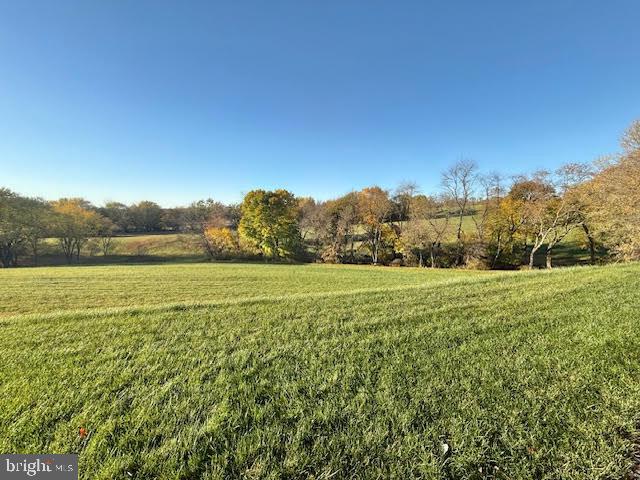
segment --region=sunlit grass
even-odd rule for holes
[[[219,264],[201,263],[193,264],[127,265],[105,266],[45,267],[34,269],[12,269],[0,270],[0,289],[2,296],[0,315],[75,309],[149,305],[183,302],[199,302],[267,296],[283,296],[302,293],[351,291],[356,289],[414,285],[436,280],[494,274],[490,272],[455,271],[420,269],[395,269],[384,267],[320,265]]]
[[[10,316],[0,322],[0,452],[80,452],[81,478],[462,478],[551,479],[622,478],[628,467],[630,437],[640,419],[640,265],[493,274],[358,267],[245,265],[131,266],[0,271],[3,288],[14,285],[1,304]],[[90,434],[83,440],[78,434],[81,426]],[[33,288],[16,289],[15,281]]]

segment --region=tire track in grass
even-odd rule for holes
[[[88,308],[64,310],[58,310],[46,313],[34,313],[11,315],[2,318],[2,323],[7,324],[18,321],[30,322],[35,321],[46,321],[60,319],[79,319],[85,317],[102,317],[117,314],[129,314],[193,310],[207,308],[260,303],[278,302],[317,298],[317,299],[379,293],[389,293],[430,288],[440,288],[444,286],[454,286],[467,283],[474,284],[512,279],[516,276],[511,272],[470,279],[466,278],[457,278],[440,281],[434,281],[412,285],[404,285],[396,287],[385,287],[361,288],[345,291],[328,291],[308,293],[309,292],[280,295],[264,295],[224,300],[176,302],[153,305],[130,305],[118,307],[98,308]]]
[[[588,278],[597,282],[599,277],[603,270],[597,267],[568,267],[563,269],[549,270],[528,270],[516,272],[503,272],[477,277],[456,277],[444,280],[431,281],[412,285],[390,286],[366,288],[358,288],[350,290],[307,292],[279,295],[261,295],[231,299],[223,299],[207,301],[192,301],[163,303],[154,305],[130,305],[102,308],[61,309],[45,313],[37,312],[0,317],[0,328],[17,321],[26,322],[51,321],[59,319],[72,320],[90,317],[99,318],[116,314],[130,314],[196,310],[209,308],[277,302],[284,302],[308,299],[318,299],[338,297],[347,297],[367,294],[388,293],[426,289],[433,290],[445,287],[455,287],[461,285],[488,285],[505,282],[505,286],[526,281],[540,282],[547,275],[569,276],[577,271],[589,268],[591,274],[582,280],[582,286]]]

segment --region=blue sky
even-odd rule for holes
[[[484,170],[514,173],[554,167],[565,161],[586,161],[618,149],[617,142],[622,130],[640,114],[640,1],[515,1],[271,1],[27,1],[0,0],[0,184],[25,194],[46,197],[83,196],[99,204],[107,200],[136,201],[149,198],[169,207],[205,197],[237,202],[251,188],[286,188],[297,194],[328,198],[375,183],[390,189],[402,180],[415,180],[428,192],[438,185],[440,171],[459,157],[474,158]]]

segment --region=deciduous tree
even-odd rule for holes
[[[516,196],[508,195],[499,201],[498,206],[490,212],[487,222],[487,233],[490,240],[490,252],[491,256],[490,267],[495,268],[500,265],[503,266],[516,266],[520,264],[522,260],[522,247],[524,243],[525,234],[522,229],[526,219],[525,215],[524,200]]]
[[[200,244],[205,254],[211,258],[213,257],[212,253],[212,249],[207,231],[212,228],[224,228],[228,227],[230,223],[227,217],[227,207],[221,203],[209,198],[205,200],[200,200],[192,203],[184,209],[183,217],[184,225],[187,231],[197,235]]]
[[[262,251],[265,256],[274,258],[287,257],[294,257],[300,242],[300,234],[297,221],[298,217],[298,203],[294,195],[287,191],[281,189],[276,191],[254,190],[246,194],[241,207],[242,215],[239,226],[239,231],[242,236]]]
[[[401,235],[405,222],[410,219],[414,202],[414,198],[418,195],[420,190],[416,182],[409,181],[403,181],[395,190],[392,200],[394,202],[395,210],[394,215]]]
[[[85,244],[89,237],[96,235],[100,227],[102,217],[95,211],[90,208],[90,204],[83,199],[77,198],[63,198],[52,203],[52,207],[54,214],[54,233],[57,238],[68,263],[72,263],[74,256],[79,261],[81,248]]]
[[[25,242],[25,238],[24,225],[21,218],[22,213],[21,204],[21,198],[15,193],[5,188],[0,188],[0,260],[4,268],[17,266],[18,262],[18,255]]]
[[[457,249],[457,255],[456,264],[462,264],[464,257],[463,224],[464,216],[468,214],[469,205],[472,198],[477,179],[477,166],[474,161],[466,159],[461,159],[442,174],[442,184],[448,195],[453,201],[456,207],[457,223],[456,231]]]
[[[423,195],[418,195],[413,198],[410,217],[403,230],[400,237],[400,245],[404,252],[417,256],[419,266],[424,266],[424,255],[428,256],[430,268],[436,268],[443,241],[449,230],[450,211],[446,206],[446,201],[441,198],[428,197]]]
[[[387,192],[379,187],[375,186],[366,188],[358,193],[358,213],[365,229],[365,241],[370,251],[372,263],[377,265],[383,237],[383,227],[392,212],[393,205],[388,196]]]
[[[614,255],[623,260],[631,260],[640,259],[640,147],[622,155],[605,166],[587,185],[592,203],[588,215],[594,234],[598,235]]]
[[[205,247],[210,258],[213,259],[219,259],[231,256],[238,252],[239,248],[238,240],[234,231],[233,231],[228,227],[210,226],[206,228],[204,235],[205,243]]]
[[[132,224],[129,211],[129,207],[123,203],[110,201],[106,203],[104,206],[99,208],[98,212],[103,216],[110,219],[119,232],[127,232]]]
[[[163,212],[161,207],[153,201],[142,201],[129,207],[129,216],[132,224],[137,231],[151,232],[156,231],[161,229],[162,214]]]
[[[103,256],[108,256],[113,246],[113,239],[116,232],[118,228],[109,218],[105,217],[101,217],[97,223],[97,229],[96,233],[99,238],[99,247],[102,252]]]
[[[39,260],[40,245],[45,238],[50,235],[52,227],[52,215],[50,207],[44,200],[36,198],[25,198],[23,201],[21,219],[23,223],[26,241],[30,249],[34,264],[37,265]]]

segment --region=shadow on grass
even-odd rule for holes
[[[212,260],[202,255],[124,255],[94,256],[81,256],[79,261],[74,259],[72,263],[67,262],[66,258],[61,255],[44,255],[38,259],[38,262],[36,265],[31,258],[22,258],[17,268],[24,267],[78,266],[132,265],[140,264],[151,265],[193,263],[193,264],[200,263],[204,264],[209,263],[240,264],[259,264],[296,265],[306,264],[312,262],[302,262],[290,260],[280,260],[264,259],[259,257],[249,258],[240,258],[220,259]]]

